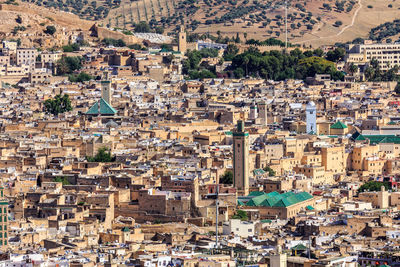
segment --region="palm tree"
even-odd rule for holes
[[[353,76],[358,70],[358,66],[353,63],[351,63],[351,65],[349,67],[349,71]]]

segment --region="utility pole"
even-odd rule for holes
[[[219,200],[218,201],[219,197],[219,183],[217,183],[216,186],[216,241],[215,248],[218,248],[218,214],[219,216],[218,212],[218,208],[219,202],[218,204]]]
[[[287,4],[287,0],[285,0],[285,47],[287,51],[288,45],[288,34],[287,19],[287,8],[288,8]]]

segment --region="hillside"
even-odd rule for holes
[[[21,2],[8,2],[11,4],[1,4],[0,15],[0,39],[15,40],[20,40],[23,47],[29,47],[34,46],[39,47],[51,47],[60,45],[64,42],[68,42],[68,40],[72,35],[83,31],[87,32],[93,23],[92,21],[86,21],[81,19],[77,16],[72,14],[52,9],[44,8],[33,4]],[[55,35],[46,34],[45,31],[47,26],[54,26],[56,30]]]
[[[148,22],[152,28],[174,34],[180,25],[185,24],[188,31],[201,34],[208,33],[222,36],[235,37],[238,32],[242,41],[252,38],[262,40],[273,37],[283,40],[285,31],[285,1],[261,0],[115,0],[51,0],[47,1],[37,0],[32,0],[36,5],[20,2],[20,6],[6,5],[16,9],[15,12],[21,12],[22,16],[28,16],[32,28],[43,30],[43,23],[51,24],[46,18],[52,13],[58,25],[75,28],[80,27],[88,28],[92,24],[89,20],[96,21],[106,27],[133,30],[135,25],[142,20]],[[304,1],[294,0],[288,0],[288,37],[290,42],[300,44],[317,46],[327,44],[350,41],[358,37],[367,38],[371,29],[386,22],[391,22],[396,19],[400,8],[400,1],[392,0],[387,1],[379,0],[308,0]],[[0,14],[5,24],[0,26],[0,31],[13,30],[16,26],[14,17],[17,13],[11,14]],[[22,8],[27,4],[29,8]]]

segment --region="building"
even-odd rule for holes
[[[263,101],[258,103],[258,113],[259,111],[258,117],[260,118],[260,122],[261,124],[266,126],[267,124],[267,106],[265,102]]]
[[[251,221],[242,221],[239,219],[232,219],[223,224],[223,235],[228,235],[232,234],[236,236],[241,236],[239,237],[245,238],[250,237],[256,235],[256,226],[255,228],[256,223]]]
[[[0,186],[0,248],[1,250],[5,250],[7,248],[8,244],[8,200],[5,198],[4,193],[4,188]]]
[[[374,44],[366,42],[363,44],[351,44],[347,46],[347,54],[345,60],[348,63],[355,63],[353,64],[361,63],[365,63],[369,62],[373,59],[377,60],[378,63],[381,70],[387,70],[395,66],[400,64],[400,44],[396,43],[390,44]]]
[[[238,198],[238,205],[247,210],[258,210],[259,214],[259,219],[289,219],[297,216],[298,212],[310,210],[309,211],[314,210],[315,200],[313,196],[306,192],[300,192],[296,193],[291,191],[285,193],[279,194],[277,191],[268,193],[268,194],[264,192],[254,191],[247,196]]]
[[[178,35],[179,40],[178,41],[178,51],[184,54],[186,53],[187,49],[187,45],[186,34],[185,30],[183,26],[181,26],[180,29],[180,31]]]
[[[314,102],[312,101],[311,101],[307,104],[306,109],[306,133],[309,134],[313,134],[317,133],[316,116],[316,106]]]
[[[244,131],[244,125],[243,121],[238,121],[237,128],[233,133],[233,151],[234,185],[235,187],[241,195],[247,195],[249,190],[249,133]]]

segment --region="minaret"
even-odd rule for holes
[[[261,122],[260,122],[263,126],[267,126],[267,106],[265,102],[266,101],[262,101],[258,103],[258,116],[261,120]]]
[[[253,102],[251,106],[250,107],[249,119],[251,120],[255,120],[257,117],[257,105]]]
[[[187,50],[187,46],[186,33],[183,25],[182,27],[181,25],[180,30],[180,31],[178,35],[178,51],[182,53],[183,54],[185,54]]]
[[[249,134],[244,131],[244,125],[243,121],[238,121],[237,128],[233,133],[233,164],[234,174],[234,185],[239,195],[248,195],[249,191]]]
[[[309,134],[315,134],[317,133],[316,116],[316,106],[314,102],[312,101],[311,101],[307,104],[306,109],[306,133]]]
[[[112,102],[112,93],[111,82],[109,79],[108,72],[104,72],[103,75],[103,79],[101,82],[101,97],[110,105],[112,105],[111,100]]]

